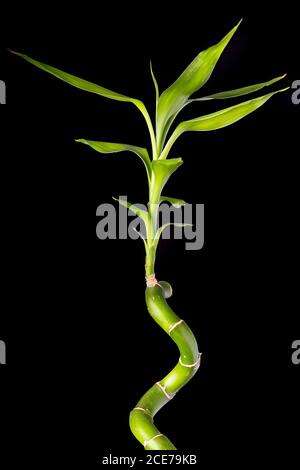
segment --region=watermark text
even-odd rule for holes
[[[6,104],[6,86],[4,81],[0,80],[0,104]]]
[[[185,239],[185,250],[200,250],[204,244],[204,204],[186,204],[180,207],[169,206],[166,202],[156,206],[157,216],[157,225],[155,233],[163,239]],[[146,227],[142,217],[136,216],[138,215],[128,208],[126,196],[122,196],[118,199],[124,203],[116,207],[112,204],[108,203],[100,204],[96,211],[96,216],[101,218],[96,227],[97,236],[100,240],[111,239],[131,239],[136,240],[140,237],[147,239]],[[137,208],[145,214],[149,210],[144,204],[135,204],[134,207]]]
[[[5,363],[6,365],[6,345],[4,341],[0,340],[0,364],[4,365]]]
[[[294,351],[293,352],[291,358],[293,364],[295,365],[299,365],[300,363],[300,340],[295,340],[294,342],[293,340],[292,346],[291,346]]]
[[[296,90],[294,91],[293,91],[291,99],[292,99],[292,103],[295,105],[298,105],[300,102],[300,80],[294,80],[292,83],[291,88]]]

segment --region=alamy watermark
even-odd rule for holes
[[[6,345],[4,341],[0,340],[0,364],[6,364]]]
[[[179,208],[164,203],[157,206],[158,218],[158,227],[165,227],[161,234],[161,238],[166,239],[185,239],[185,250],[200,250],[204,244],[204,204],[186,204]],[[137,240],[139,237],[146,238],[146,228],[143,220],[131,211],[127,209],[127,197],[122,195],[119,199],[126,207],[120,204],[117,209],[113,204],[108,203],[100,204],[96,211],[96,215],[101,218],[96,227],[96,232],[97,236],[100,240],[111,239],[129,239]],[[147,207],[142,204],[135,204],[134,206],[141,210],[147,211]]]
[[[0,104],[6,104],[6,86],[4,81],[0,80]]]
[[[300,363],[300,340],[294,340],[291,346],[294,351],[293,352],[291,358],[292,363],[295,365],[299,365]]]
[[[292,103],[295,105],[298,105],[300,102],[300,80],[294,80],[292,83],[291,88],[296,90],[294,91],[293,91],[291,99],[292,99]]]

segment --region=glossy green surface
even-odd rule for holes
[[[127,151],[132,152],[138,155],[144,164],[147,172],[148,181],[150,181],[151,175],[151,161],[147,149],[139,147],[126,144],[114,143],[106,142],[94,141],[83,139],[76,139],[76,142],[82,143],[89,146],[93,149],[100,153],[104,154],[117,153]]]
[[[169,127],[168,123],[172,122],[177,113],[184,107],[191,95],[197,91],[208,81],[222,53],[239,26],[241,22],[241,20],[220,42],[199,53],[193,61],[172,85],[163,92],[159,99],[157,115],[157,126],[158,146],[161,150],[165,135],[165,126]]]
[[[179,391],[195,374],[198,368],[198,364],[194,367],[185,367],[179,361],[171,372],[160,381],[161,386],[165,387],[165,391],[170,397],[169,399],[161,388],[156,384],[151,387],[143,396],[136,405],[136,408],[142,408],[146,411],[139,409],[132,410],[130,414],[130,426],[131,430],[137,439],[144,445],[145,442],[149,442],[145,448],[152,450],[158,449],[163,450],[170,450],[175,449],[174,444],[164,436],[157,439],[150,440],[155,436],[161,433],[154,424],[152,419],[155,415],[164,405],[170,401],[171,397]],[[161,281],[163,288],[159,285],[147,288],[145,296],[149,313],[156,322],[170,337],[177,344],[183,364],[192,364],[196,363],[199,357],[199,353],[196,340],[190,328],[183,321],[179,324],[169,333],[170,329],[180,320],[165,300],[165,290],[167,282]]]
[[[258,109],[270,99],[274,95],[280,92],[288,90],[285,88],[260,97],[226,108],[225,108],[213,113],[195,118],[191,120],[181,122],[176,128],[171,136],[159,158],[165,160],[168,156],[169,152],[177,139],[185,132],[190,131],[211,131],[221,129],[235,123]]]
[[[189,103],[193,102],[210,100],[217,99],[224,99],[233,98],[246,95],[258,91],[267,86],[269,86],[284,78],[285,78],[286,74],[283,75],[268,81],[257,84],[226,91],[217,93],[194,99],[189,100]]]

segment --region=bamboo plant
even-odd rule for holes
[[[33,59],[23,54],[15,53],[37,67],[78,88],[117,101],[129,102],[136,106],[146,121],[151,143],[151,156],[147,149],[127,144],[94,141],[83,139],[75,140],[91,147],[98,152],[105,154],[127,151],[137,154],[144,164],[148,181],[149,192],[148,211],[120,199],[119,202],[135,213],[144,222],[146,235],[143,239],[145,250],[146,303],[150,315],[178,346],[180,354],[179,361],[167,376],[153,385],[142,397],[130,413],[130,428],[137,440],[148,450],[176,450],[175,444],[157,429],[153,421],[155,415],[194,375],[199,367],[201,359],[196,340],[191,330],[185,322],[175,314],[166,301],[172,294],[172,289],[169,283],[157,280],[155,274],[155,260],[159,239],[166,226],[158,227],[158,212],[160,203],[165,200],[177,207],[186,204],[182,200],[163,196],[163,190],[169,178],[183,163],[181,158],[168,158],[173,145],[180,135],[188,131],[210,131],[219,129],[233,124],[259,108],[277,93],[287,89],[281,89],[229,107],[223,107],[218,111],[178,123],[170,133],[175,119],[183,108],[196,101],[222,100],[243,96],[260,90],[282,79],[284,75],[265,82],[236,89],[193,98],[190,97],[203,87],[210,77],[222,53],[239,26],[240,22],[216,44],[199,53],[193,61],[183,72],[175,82],[160,94],[157,82],[150,63],[150,68],[156,94],[156,113],[154,126],[145,106],[141,100],[132,98],[87,81]]]

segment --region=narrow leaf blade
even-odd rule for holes
[[[170,150],[177,139],[180,135],[187,131],[210,131],[220,129],[230,125],[238,121],[259,108],[265,103],[274,95],[280,92],[286,91],[290,87],[288,87],[251,100],[226,108],[220,110],[216,112],[186,121],[180,123],[174,131],[159,158],[164,161],[167,157]]]
[[[216,130],[230,125],[240,120],[259,108],[269,100],[273,95],[286,90],[289,88],[285,88],[268,94],[221,110],[198,118],[183,122],[179,125],[180,131],[207,131]]]
[[[140,218],[144,221],[145,225],[147,224],[148,212],[145,210],[135,205],[130,203],[126,200],[120,199],[113,197],[114,200],[124,207],[125,207],[132,211],[136,216]]]
[[[201,52],[172,85],[161,94],[159,101],[158,106],[157,123],[158,135],[159,140],[163,134],[165,125],[169,118],[182,108],[192,94],[201,88],[209,79],[223,51],[238,28],[241,20],[220,42]]]
[[[82,90],[100,95],[100,96],[119,101],[127,102],[131,102],[139,109],[144,113],[145,107],[143,103],[139,100],[113,91],[73,75],[65,72],[59,69],[36,60],[24,54],[13,51],[9,51],[22,58],[28,62],[44,71],[69,84],[73,86]]]
[[[194,99],[189,100],[189,102],[204,101],[215,99],[224,99],[233,98],[249,94],[258,91],[263,88],[271,85],[286,77],[287,73],[283,75],[275,78],[268,81],[257,84],[244,87],[232,90],[225,91]]]
[[[161,203],[166,201],[167,202],[171,203],[175,208],[179,208],[187,204],[185,200],[174,198],[164,196],[160,198],[160,201]]]
[[[89,146],[98,152],[106,154],[122,152],[123,151],[129,151],[134,153],[140,157],[144,164],[147,172],[148,177],[149,179],[152,171],[151,165],[151,161],[147,149],[139,147],[126,144],[105,142],[88,140],[84,139],[76,139],[76,142],[82,143]]]
[[[150,60],[150,70],[152,79],[154,84],[156,95],[156,103],[158,103],[159,99],[159,89],[157,81],[153,71],[152,63]]]
[[[153,187],[152,195],[156,201],[159,201],[161,192],[171,175],[183,164],[183,160],[180,158],[175,158],[167,160],[152,160],[152,174],[151,183]]]

